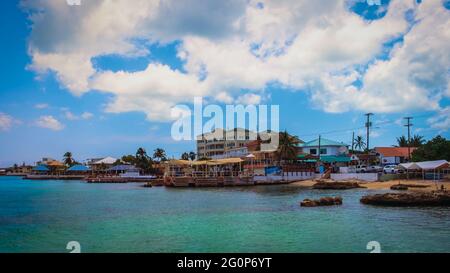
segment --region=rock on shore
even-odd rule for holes
[[[305,207],[310,207],[325,206],[342,205],[343,201],[342,203],[343,199],[340,197],[324,197],[317,200],[306,199],[301,202],[300,201],[300,206]]]
[[[389,188],[392,190],[408,190],[408,186],[400,184],[396,185],[393,185]]]
[[[434,191],[432,192],[392,193],[370,195],[362,197],[360,201],[361,203],[370,205],[387,206],[450,206],[450,192],[446,191]]]
[[[357,182],[351,181],[331,182],[320,181],[313,185],[314,190],[315,189],[327,189],[342,190],[358,188],[366,188],[362,186]]]

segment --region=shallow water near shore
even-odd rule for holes
[[[291,185],[242,187],[238,188],[143,188],[141,184],[88,184],[82,181],[30,181],[15,177],[0,177],[0,252],[68,252],[65,245],[70,241],[79,241],[82,252],[298,252],[370,252],[366,248],[368,241],[379,241],[382,252],[450,252],[450,208],[387,208],[362,205],[358,200],[365,194],[383,192],[363,189],[340,191],[314,190]],[[341,195],[344,200],[343,206],[308,208],[299,207],[299,203],[302,199]]]

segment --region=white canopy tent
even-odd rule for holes
[[[110,165],[114,164],[117,160],[116,158],[111,157],[107,157],[105,158],[104,158],[100,160],[93,163],[91,164],[94,165],[99,165],[103,164]]]
[[[407,170],[420,170],[421,168],[415,163],[402,163],[398,165],[400,166],[400,167]]]
[[[433,180],[435,180],[437,174],[437,179],[439,180],[441,176],[441,170],[443,174],[444,173],[446,172],[444,171],[450,167],[450,163],[448,161],[444,160],[438,160],[434,161],[427,161],[421,162],[405,163],[399,164],[400,167],[407,170],[406,171],[409,179],[409,171],[421,171],[422,173],[423,178],[425,179],[425,173],[428,172],[432,172],[433,174]]]
[[[420,169],[425,170],[431,170],[444,169],[449,167],[449,162],[445,160],[438,160],[436,161],[428,161],[413,163],[416,164]]]

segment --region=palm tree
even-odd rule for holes
[[[181,155],[181,159],[184,160],[189,160],[189,153],[185,152]]]
[[[415,135],[410,139],[410,143],[411,147],[418,147],[422,146],[425,142],[424,137],[419,135]]]
[[[158,148],[154,150],[153,158],[156,159],[158,159],[159,162],[164,161],[166,161],[166,154],[164,150],[165,149],[159,148]]]
[[[279,144],[277,149],[277,153],[279,161],[279,163],[283,160],[291,160],[296,158],[297,156],[298,149],[298,145],[300,142],[299,137],[288,134],[286,130],[285,132],[280,132],[279,135]]]
[[[75,161],[74,160],[72,156],[72,153],[70,152],[66,152],[64,155],[64,161],[65,165],[69,166],[69,167],[73,166]]]
[[[355,144],[355,148],[356,148],[362,151],[363,150],[365,149],[366,145],[366,144],[363,137],[359,135],[354,139]]]
[[[397,146],[395,147],[408,147],[408,141],[406,137],[404,136],[400,136],[402,137],[398,137],[397,140]]]
[[[197,155],[196,154],[196,153],[191,151],[189,154],[189,158],[192,162],[193,161],[195,160]]]
[[[148,157],[147,156],[147,154],[145,149],[143,148],[138,148],[138,150],[136,152],[136,157],[137,159],[142,158]]]
[[[135,162],[136,166],[145,172],[146,172],[150,171],[152,167],[152,163],[151,159],[147,154],[145,149],[143,148],[138,148],[138,150],[136,152],[135,158]]]

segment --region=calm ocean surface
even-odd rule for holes
[[[87,184],[81,181],[29,181],[14,177],[0,177],[0,252],[68,252],[65,245],[70,241],[79,241],[83,252],[324,252],[366,252],[367,243],[374,240],[380,242],[382,252],[450,252],[450,208],[381,208],[359,204],[359,198],[369,191],[364,190],[336,191],[320,191],[300,188],[293,186],[265,186],[238,188],[178,189],[170,188],[142,188],[140,184]],[[344,205],[339,207],[301,208],[298,204],[301,199],[340,195],[344,198]]]

